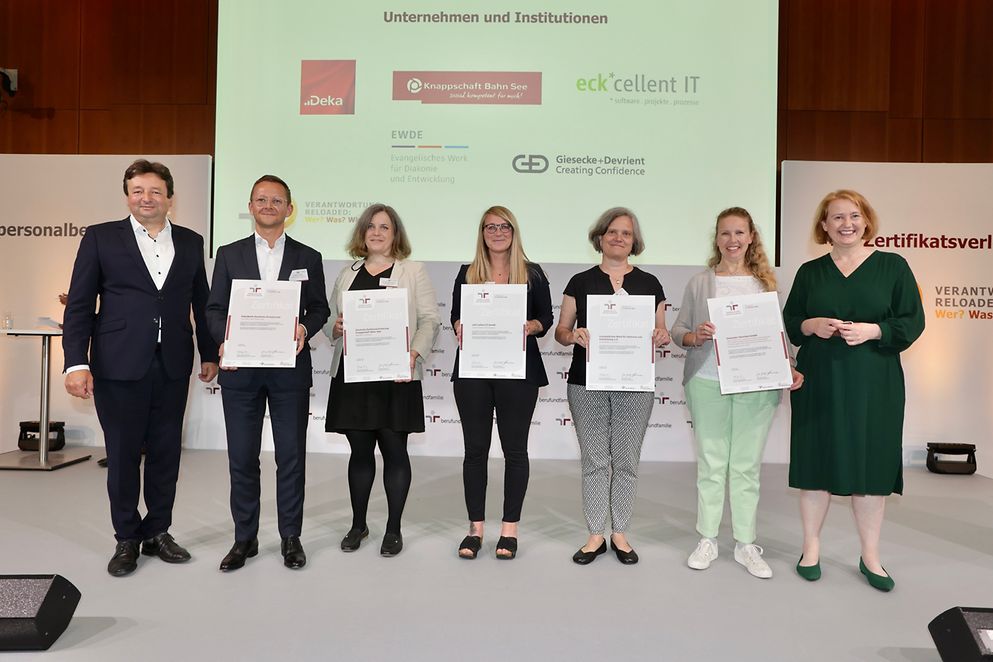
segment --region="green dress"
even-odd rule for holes
[[[909,347],[923,332],[925,321],[918,285],[906,261],[897,254],[874,251],[847,279],[838,269],[829,254],[801,265],[784,309],[784,320],[790,340],[799,347],[796,369],[804,375],[804,385],[792,394],[790,486],[807,490],[825,490],[837,495],[902,493],[902,439],[906,389],[899,353]],[[882,338],[849,347],[841,337],[823,338],[803,335],[800,328],[804,319],[827,316],[845,321],[878,323]]]

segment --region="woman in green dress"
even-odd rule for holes
[[[902,492],[902,437],[905,400],[904,378],[899,355],[919,337],[924,327],[924,315],[917,283],[906,261],[899,255],[875,250],[868,244],[877,232],[877,216],[868,201],[856,191],[840,190],[827,194],[815,213],[814,237],[818,244],[831,244],[830,253],[800,266],[783,313],[790,340],[799,347],[796,369],[805,375],[805,387],[792,393],[790,486],[801,489],[800,501],[804,535],[803,552],[796,569],[801,577],[813,581],[820,578],[820,533],[833,495],[852,496],[852,507],[861,542],[860,570],[873,587],[888,592],[895,584],[880,562],[879,545],[886,495]]]

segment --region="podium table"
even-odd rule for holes
[[[0,454],[0,470],[23,470],[50,471],[88,460],[92,456],[88,449],[66,447],[60,451],[48,452],[50,387],[50,353],[52,336],[62,336],[62,329],[0,329],[0,334],[16,337],[31,337],[40,338],[42,345],[39,432],[39,452],[17,450]]]

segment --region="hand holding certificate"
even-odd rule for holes
[[[522,284],[484,284],[480,285],[462,285],[460,294],[461,328],[461,340],[459,366],[459,378],[469,378],[525,379],[526,373],[526,336],[527,286]]]
[[[342,293],[344,378],[346,383],[379,381],[408,380],[412,378],[408,322],[407,290],[403,288],[346,291]]]
[[[225,368],[246,367],[295,367],[297,351],[297,329],[301,289],[299,281],[269,281],[234,279],[231,283],[231,289],[222,363]]]
[[[653,339],[656,315],[656,302],[653,296],[640,295],[632,296],[587,295],[587,327],[589,334],[589,347],[587,353],[587,367],[586,386],[588,390],[642,391],[655,392],[655,350]]]
[[[721,392],[725,394],[788,388],[793,382],[778,296],[774,291],[766,293],[708,299],[710,318],[715,326],[714,342]]]

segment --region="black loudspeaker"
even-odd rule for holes
[[[943,662],[982,662],[993,661],[993,608],[963,607],[954,607],[937,616],[929,623],[928,628]]]
[[[81,597],[77,588],[61,575],[0,575],[0,651],[47,650],[65,630],[69,623]]]

